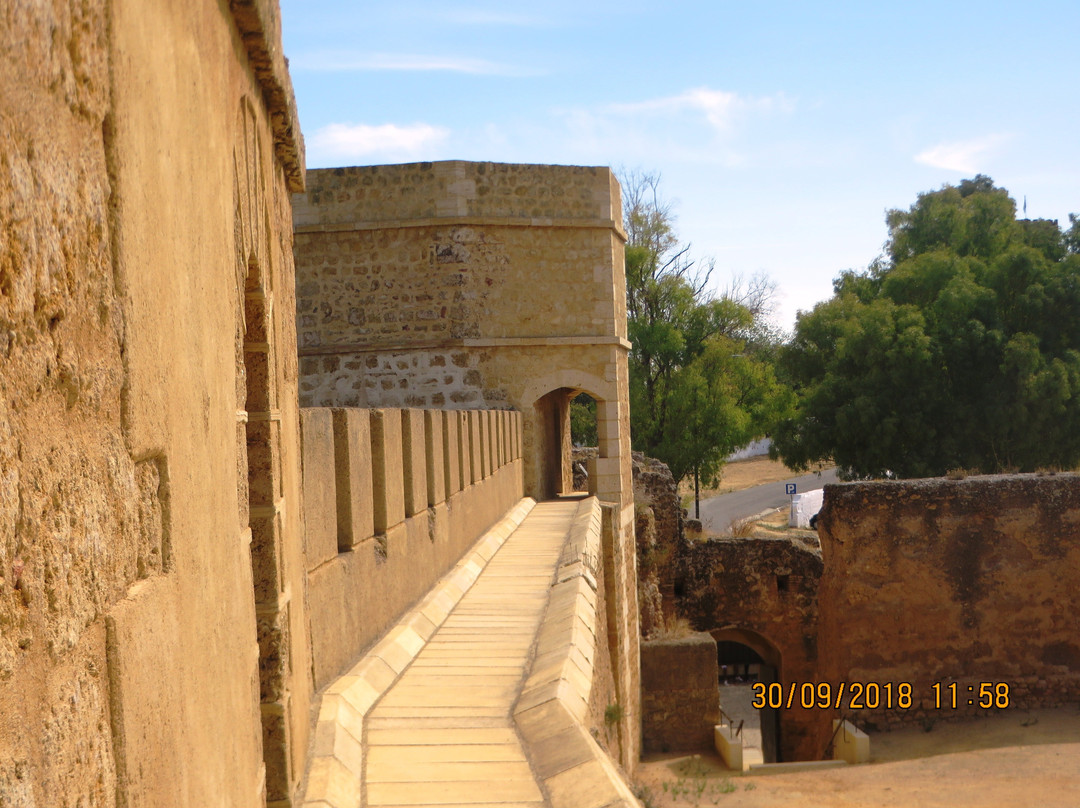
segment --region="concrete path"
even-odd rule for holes
[[[511,712],[527,672],[529,655],[547,604],[554,571],[578,506],[577,501],[539,503],[505,542],[461,600],[394,685],[374,707],[365,722],[365,786],[367,806],[509,808],[546,805],[543,796],[521,746]]]
[[[743,490],[717,496],[701,501],[701,520],[705,535],[719,536],[728,533],[733,520],[749,517],[770,509],[789,505],[790,497],[785,492],[785,484],[796,483],[798,494],[820,488],[826,484],[838,482],[837,469],[831,469],[824,472],[817,472],[781,481],[767,483]],[[694,504],[690,503],[690,514],[694,514]]]

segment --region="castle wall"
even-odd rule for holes
[[[879,727],[931,723],[989,711],[979,706],[980,684],[986,682],[996,699],[996,684],[1008,684],[1008,710],[1075,703],[1080,697],[1080,642],[1076,616],[1080,608],[1080,475],[1062,474],[827,485],[819,528],[825,565],[820,588],[819,661],[823,681],[894,683],[912,685],[912,706],[855,711],[856,716]],[[957,683],[957,703],[954,709],[948,684]],[[940,683],[941,706],[935,706],[934,683]]]
[[[302,410],[305,554],[315,688],[322,688],[341,674],[447,572],[473,543],[521,499],[523,474],[520,443],[521,413],[506,411],[379,410],[312,408]],[[495,457],[491,465],[479,464],[476,481],[461,486],[459,469],[475,457]],[[468,421],[491,423],[470,445]],[[373,452],[372,432],[382,444]]]
[[[599,446],[595,494],[615,506],[613,587],[608,602],[615,677],[627,715],[619,737],[636,739],[623,745],[628,769],[637,758],[638,680],[636,568],[633,550],[634,518],[630,461],[626,322],[620,194],[617,182],[607,168],[449,162],[308,171],[308,191],[294,196],[301,400],[304,406],[486,408],[521,411],[524,493],[542,500],[571,490],[567,404],[576,391],[588,392],[597,402]]]
[[[253,805],[288,797],[307,744],[307,690],[290,682],[308,670],[302,614],[289,601],[302,602],[298,468],[287,461],[298,455],[290,193],[302,187],[303,155],[280,45],[276,5],[264,2],[110,2],[8,3],[0,21],[0,387],[0,803],[22,805]],[[273,611],[257,613],[250,548],[245,390],[256,385],[273,395],[274,405],[261,407],[271,442],[282,576]],[[277,671],[260,664],[259,639],[284,662]],[[244,321],[264,327],[260,347],[244,344]],[[263,313],[245,318],[249,291],[257,291]],[[247,290],[251,261],[258,265],[259,289]],[[261,364],[245,361],[250,348],[265,355]],[[244,364],[263,377],[244,381]]]

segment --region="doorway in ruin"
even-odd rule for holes
[[[578,468],[575,482],[574,448],[596,448],[590,455],[608,457],[608,449],[599,434],[597,415],[601,402],[592,394],[584,390],[564,387],[549,392],[534,402],[535,420],[539,440],[537,449],[540,461],[540,495],[545,500],[596,489],[590,488],[588,479],[581,474],[582,468]],[[579,458],[578,462],[583,468],[586,464],[584,458]]]
[[[760,733],[760,747],[763,763],[781,762],[779,710],[769,706],[768,698],[764,698],[764,707],[753,708],[753,700],[761,693],[768,694],[769,685],[781,682],[782,661],[780,651],[766,638],[756,632],[740,629],[727,628],[710,632],[717,642],[717,658],[722,709],[735,717],[746,721],[748,729],[744,743],[757,741],[755,730]],[[731,711],[725,704],[725,692],[731,705]]]

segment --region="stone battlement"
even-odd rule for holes
[[[352,167],[312,170],[307,173],[307,195],[298,199],[293,207],[297,233],[332,230],[356,230],[388,226],[421,227],[433,222],[461,218],[505,225],[584,226],[610,227],[621,231],[621,198],[617,181],[609,168],[454,161],[443,161],[393,165]]]

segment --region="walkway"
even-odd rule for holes
[[[505,543],[410,665],[364,720],[366,806],[471,806],[485,808],[545,805],[544,798],[522,749],[511,712],[523,684],[531,649],[547,605],[553,575],[579,503],[575,501],[538,503]]]

